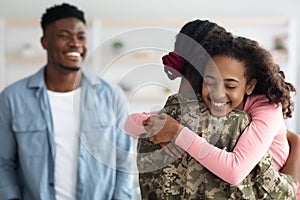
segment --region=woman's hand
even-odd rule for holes
[[[287,138],[289,142],[290,146],[290,153],[288,158],[285,164],[281,170],[280,171],[280,172],[291,175],[298,180],[299,183],[300,181],[300,140],[300,136],[287,130]]]
[[[163,113],[164,114],[160,114],[152,116],[143,122],[144,127],[145,125],[145,130],[147,131],[147,135],[149,138],[149,140],[155,144],[163,143],[167,143],[174,139],[181,130],[184,127],[179,123],[178,123],[175,119],[168,115]]]

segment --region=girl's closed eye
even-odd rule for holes
[[[240,85],[240,81],[233,78],[228,78],[230,79],[226,79],[225,78],[224,83],[225,88],[230,89],[235,89],[239,87]]]
[[[225,85],[225,88],[230,89],[235,89],[239,86],[235,85]]]

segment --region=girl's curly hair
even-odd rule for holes
[[[254,90],[252,94],[264,94],[269,99],[269,103],[274,104],[281,103],[284,118],[288,118],[292,117],[292,113],[294,109],[294,103],[291,97],[291,92],[296,93],[295,87],[290,83],[285,81],[285,73],[281,70],[279,65],[275,63],[270,52],[263,48],[255,41],[247,38],[241,37],[234,37],[231,35],[219,31],[215,31],[210,38],[205,41],[204,47],[212,57],[216,55],[223,55],[228,56],[237,60],[243,63],[246,69],[245,72],[245,76],[248,82],[252,79],[256,79],[257,83]]]

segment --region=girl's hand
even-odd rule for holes
[[[181,130],[183,126],[170,116],[166,114],[157,114],[159,115],[152,116],[146,120],[145,121],[144,126],[146,124],[145,129],[149,138],[149,140],[155,144],[163,143],[167,143],[174,139]]]

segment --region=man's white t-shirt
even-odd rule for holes
[[[55,176],[55,182],[56,200],[75,200],[76,198],[77,163],[78,157],[79,136],[78,132],[79,128],[80,112],[80,97],[81,89],[79,88],[72,91],[63,93],[55,92],[48,90],[48,94],[50,102],[51,109],[53,122],[56,148],[55,163],[55,168],[54,172]]]

